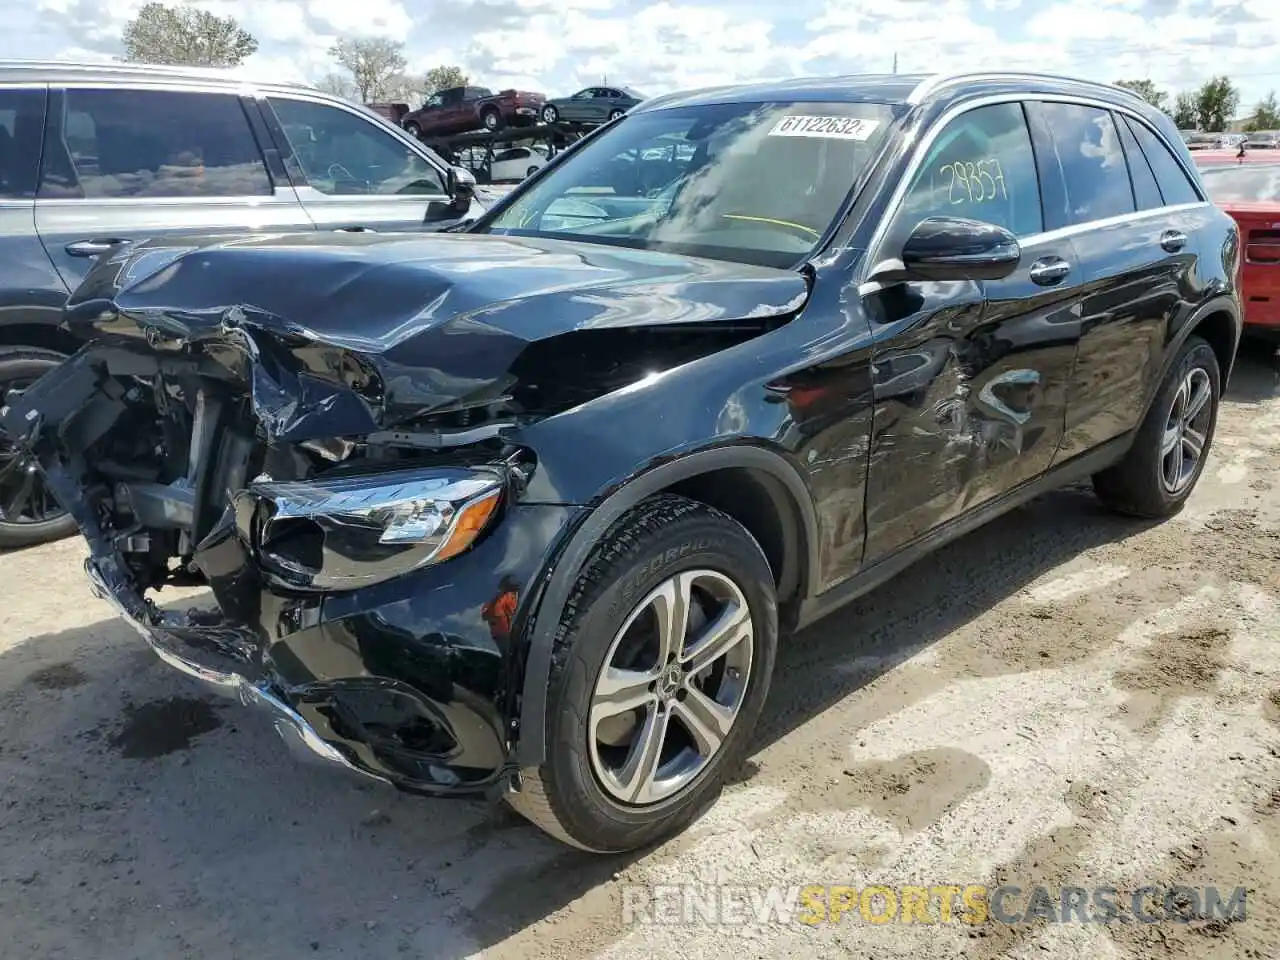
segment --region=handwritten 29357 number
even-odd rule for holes
[[[939,173],[950,177],[948,188],[948,198],[951,205],[988,202],[997,199],[1007,199],[1007,191],[1001,165],[997,158],[992,157],[975,161],[957,161],[941,165]]]

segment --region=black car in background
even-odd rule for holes
[[[1241,330],[1238,230],[1209,200],[1170,119],[1121,88],[1064,79],[1001,74],[804,80],[659,97],[579,142],[463,232],[404,237],[336,233],[141,244],[101,259],[68,305],[68,326],[92,345],[10,402],[2,422],[40,466],[88,539],[90,580],[171,664],[270,709],[287,737],[316,755],[408,790],[432,795],[500,794],[551,835],[593,852],[635,849],[677,831],[700,812],[747,752],[782,638],[908,568],[917,558],[1044,491],[1087,478],[1110,508],[1155,519],[1178,512],[1202,473]],[[154,606],[147,592],[181,582],[208,582],[221,612],[178,614]]]
[[[127,241],[176,236],[335,229],[422,230],[457,222],[455,171],[402,130],[363,108],[302,85],[253,83],[233,71],[124,64],[0,61],[0,364],[0,391],[25,386],[81,346],[75,334],[60,327],[64,302],[97,257]],[[43,487],[34,463],[18,454],[0,437],[0,548],[25,546],[74,532],[75,525]],[[477,217],[484,207],[477,202],[467,215]]]
[[[549,99],[541,109],[541,121],[550,124],[561,122],[591,124],[599,124],[618,118],[645,100],[643,95],[627,87],[611,87],[587,87],[568,97]]]

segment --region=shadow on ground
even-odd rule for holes
[[[13,956],[421,956],[451,960],[497,945],[592,892],[631,861],[589,856],[559,847],[499,805],[414,799],[371,783],[297,764],[287,755],[264,719],[215,699],[156,661],[131,631],[115,619],[33,638],[0,655],[0,844],[0,897]],[[1139,532],[1143,525],[1105,513],[1086,489],[1072,488],[1041,498],[922,561],[892,582],[787,641],[754,749],[757,754],[822,712],[1079,553]],[[1247,356],[1231,391],[1244,402],[1275,394],[1272,373]],[[55,589],[82,593],[54,598],[51,606],[89,602],[75,570]]]

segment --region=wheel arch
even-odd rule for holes
[[[519,767],[538,766],[545,759],[548,686],[555,639],[570,592],[602,536],[618,518],[647,498],[660,493],[677,493],[721,510],[742,524],[759,544],[773,570],[780,596],[780,628],[795,617],[800,601],[808,595],[816,561],[818,539],[816,514],[810,492],[795,467],[781,454],[763,447],[735,445],[696,452],[647,470],[611,493],[590,511],[557,556],[529,625],[519,709],[519,726],[514,758]]]
[[[1153,380],[1143,407],[1144,417],[1157,396],[1165,377],[1175,362],[1179,352],[1189,337],[1195,334],[1203,337],[1213,349],[1219,365],[1221,386],[1224,391],[1234,365],[1235,357],[1243,332],[1239,305],[1233,297],[1224,295],[1210,299],[1195,309],[1185,321],[1172,330],[1165,349],[1158,375]]]

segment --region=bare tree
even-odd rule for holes
[[[358,94],[353,79],[336,71],[332,71],[317,81],[316,86],[319,90],[353,101],[357,100]]]
[[[330,51],[331,55],[350,72],[357,93],[361,101],[366,103],[385,99],[395,79],[403,74],[407,64],[403,51],[404,43],[384,38],[345,38],[338,41]]]
[[[142,7],[135,18],[126,25],[122,38],[125,49],[125,59],[129,61],[162,64],[210,66],[238,66],[258,49],[258,42],[231,17],[221,17],[193,7],[169,7],[157,2],[149,2]]]

